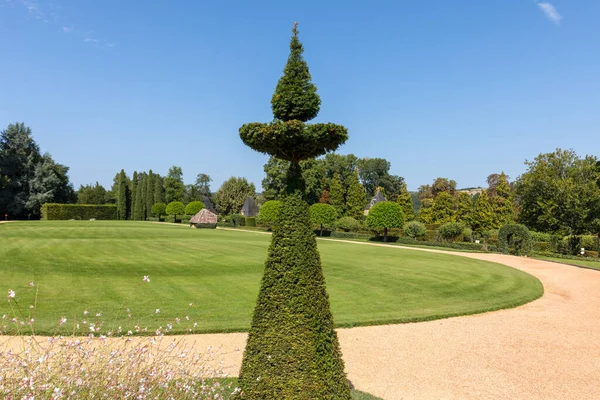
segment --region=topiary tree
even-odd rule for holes
[[[278,217],[281,210],[281,201],[275,200],[271,200],[264,203],[260,208],[258,216],[258,220],[269,228],[276,223]]]
[[[166,213],[166,205],[163,203],[155,203],[152,207],[151,211],[156,217],[160,219],[160,216]]]
[[[205,206],[203,202],[199,201],[193,201],[189,203],[188,203],[185,208],[185,214],[188,215],[194,215],[198,213],[200,211],[205,208]]]
[[[361,223],[352,217],[347,216],[340,218],[337,222],[336,227],[341,230],[345,232],[356,232],[360,229],[361,225]]]
[[[514,250],[515,255],[527,255],[531,252],[532,246],[532,240],[531,235],[528,229],[525,225],[517,224],[508,224],[503,226],[502,226],[498,232],[498,246],[504,254],[508,254],[511,246]]]
[[[182,215],[185,213],[185,209],[184,204],[178,201],[173,201],[175,202],[170,202],[166,207],[166,211],[165,211],[167,215],[173,215],[174,217],[174,221],[176,221],[177,214],[178,215]]]
[[[383,229],[384,233],[384,242],[388,242],[388,228],[400,228],[403,226],[405,218],[401,207],[398,203],[389,201],[383,201],[375,204],[370,210],[367,216],[366,221],[367,226],[374,229]]]
[[[423,223],[416,221],[410,221],[406,223],[402,227],[404,235],[411,237],[412,239],[416,239],[425,235],[426,233],[426,227]]]
[[[310,217],[312,224],[320,227],[320,231],[319,236],[322,236],[324,227],[331,227],[335,222],[337,218],[337,213],[335,207],[328,204],[316,203],[309,207]]]
[[[271,123],[251,123],[243,125],[239,130],[242,141],[255,150],[291,162],[286,175],[285,192],[277,222],[274,227],[264,273],[241,367],[239,383],[244,399],[351,399],[350,386],[344,371],[344,366],[331,312],[315,236],[312,230],[300,161],[313,158],[334,150],[347,140],[347,128],[330,123],[310,124],[304,123],[318,114],[320,103],[306,63],[302,57],[303,49],[297,37],[298,31],[295,23],[290,48],[291,52],[285,69],[272,100],[275,121]]]

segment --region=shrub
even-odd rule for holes
[[[245,218],[243,215],[239,214],[234,214],[232,215],[231,216],[231,226],[234,227],[241,227],[245,226]]]
[[[318,226],[320,229],[320,236],[324,235],[323,234],[324,227],[330,230],[333,226],[335,222],[337,217],[337,213],[336,209],[332,205],[321,203],[316,203],[309,207],[310,220],[313,226]]]
[[[472,242],[473,240],[473,232],[471,228],[470,227],[466,227],[463,229],[462,236],[462,241],[467,242]]]
[[[266,225],[269,228],[273,226],[276,222],[281,209],[281,201],[272,200],[266,202],[261,206],[259,211],[258,218],[259,222]]]
[[[529,254],[532,247],[532,243],[531,236],[527,227],[519,224],[508,224],[501,227],[498,234],[498,246],[503,253],[507,254],[512,246],[516,255]]]
[[[465,227],[462,223],[455,222],[451,222],[442,225],[438,230],[438,234],[441,241],[452,242],[456,242],[461,240],[462,238]]]
[[[397,202],[384,201],[376,204],[370,209],[366,219],[366,225],[375,230],[383,229],[384,233],[384,242],[386,242],[388,237],[388,228],[401,228],[404,222],[404,215],[401,207]]]
[[[175,201],[170,203],[166,206],[166,214],[168,215],[172,215],[176,219],[177,215],[181,215],[185,214],[185,208],[182,202]]]
[[[185,208],[185,214],[193,216],[206,207],[205,206],[201,201],[193,201],[188,204]]]
[[[246,217],[245,220],[245,225],[249,227],[256,227],[256,218],[254,217]]]
[[[117,220],[117,206],[113,204],[109,205],[70,204],[44,203],[41,208],[41,220],[88,220],[92,219],[101,220]]]
[[[416,221],[410,221],[405,223],[403,227],[403,234],[413,239],[418,239],[416,238],[423,237],[426,233],[426,227],[423,223]]]
[[[359,231],[361,227],[361,223],[354,218],[352,217],[347,216],[340,218],[337,222],[337,228],[340,229],[345,232],[355,232]]]
[[[166,214],[166,205],[163,203],[155,203],[152,207],[151,211],[154,216],[158,218],[160,218],[160,216]]]

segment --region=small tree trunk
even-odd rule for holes
[[[384,229],[384,242],[387,242],[388,240],[388,229],[386,226]]]
[[[323,226],[321,223],[320,228],[320,235],[318,236],[322,237],[323,231]]]

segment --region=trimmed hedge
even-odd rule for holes
[[[516,255],[527,255],[531,252],[532,246],[532,240],[528,229],[525,225],[517,224],[508,224],[501,227],[498,234],[498,246],[504,254],[509,254],[509,248],[513,248]]]
[[[239,214],[234,214],[230,217],[232,227],[245,226],[246,219],[243,215]]]
[[[245,220],[245,226],[250,227],[256,227],[256,217],[246,217]]]
[[[117,206],[113,204],[107,205],[75,204],[44,203],[41,208],[41,220],[88,220],[92,219],[101,220],[117,220]]]

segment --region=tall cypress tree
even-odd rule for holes
[[[129,209],[130,195],[129,186],[127,181],[127,177],[123,169],[119,172],[118,183],[117,205],[118,219],[121,220],[125,220],[129,219]]]
[[[471,224],[471,213],[473,206],[471,198],[469,194],[465,192],[460,192],[458,196],[457,202],[456,219],[459,222],[463,222]]]
[[[358,220],[362,219],[364,215],[364,208],[367,203],[365,190],[359,179],[358,171],[355,169],[349,180],[349,184],[346,199],[346,215],[354,218]]]
[[[278,220],[274,228],[263,277],[243,359],[239,382],[244,399],[320,399],[351,399],[349,383],[346,378],[338,340],[335,331],[315,236],[312,229],[300,161],[314,158],[334,150],[347,140],[347,128],[333,124],[305,124],[319,112],[320,100],[311,81],[308,67],[302,57],[302,46],[299,42],[295,23],[290,47],[291,53],[272,100],[273,112],[276,120],[270,124],[252,123],[240,127],[240,138],[249,146],[256,150],[291,162],[286,177],[286,187]]]
[[[155,176],[150,168],[146,181],[145,200],[145,213],[144,220],[150,216],[153,204],[154,204],[154,186]]]
[[[137,203],[136,200],[137,193],[138,179],[138,175],[137,171],[134,171],[132,178],[130,187],[131,199],[130,206],[129,219],[134,220],[135,220],[136,212],[136,207]]]
[[[143,174],[138,174],[138,182],[136,186],[135,204],[134,211],[134,215],[132,219],[140,221],[144,219],[144,215],[145,201],[144,196],[145,182]]]
[[[343,216],[345,213],[345,205],[344,190],[342,182],[339,173],[336,172],[331,180],[329,190],[329,204],[335,207],[339,217]]]
[[[484,190],[477,199],[472,215],[471,224],[473,229],[479,232],[491,229],[494,227],[494,211],[489,199],[487,192]]]
[[[166,201],[164,192],[163,179],[159,174],[155,175],[154,188],[154,198],[153,200],[154,204],[161,203],[165,203]]]

